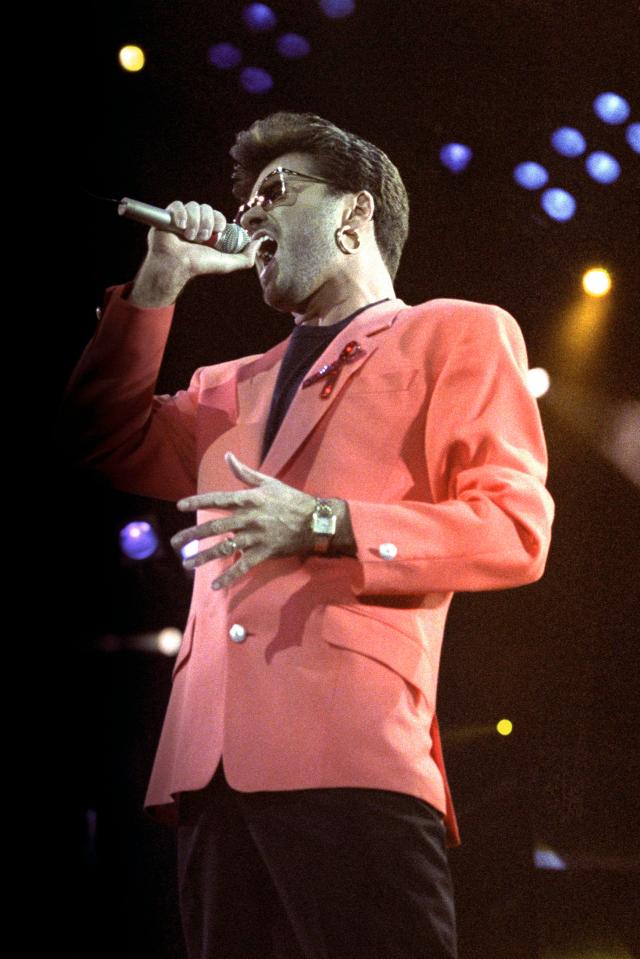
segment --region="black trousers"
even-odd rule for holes
[[[334,788],[244,793],[233,790],[226,782],[222,762],[208,785],[203,790],[181,793],[177,837],[179,900],[182,925],[189,959],[457,959],[453,891],[445,844],[445,829],[441,813],[424,800],[397,792],[360,788]]]

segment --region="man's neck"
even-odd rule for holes
[[[387,298],[394,299],[396,296],[391,279],[387,273],[383,278],[379,276],[375,279],[365,279],[361,282],[351,285],[348,291],[344,291],[341,295],[331,297],[331,304],[327,302],[329,298],[322,295],[322,290],[309,301],[304,312],[293,314],[296,326],[302,325],[315,326],[329,326],[339,322],[361,307]]]

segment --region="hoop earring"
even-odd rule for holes
[[[352,231],[342,230],[341,228],[337,228],[334,234],[335,241],[338,247],[344,254],[349,255],[353,254],[360,245],[360,240],[357,231]],[[343,237],[343,233],[347,233],[354,238],[354,248],[350,249],[344,245]]]

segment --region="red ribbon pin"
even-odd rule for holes
[[[325,399],[329,397],[339,376],[341,370],[343,366],[351,362],[359,355],[365,352],[361,346],[355,341],[351,341],[344,347],[337,360],[322,367],[315,373],[303,381],[302,388],[305,388],[322,379],[326,379],[320,394],[320,399]]]

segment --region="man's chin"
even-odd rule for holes
[[[277,284],[271,279],[265,283],[262,289],[263,297],[264,302],[275,310],[285,313],[293,313],[304,312],[304,305],[301,305],[296,298],[286,291],[279,289]]]

